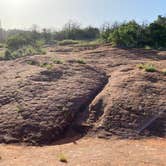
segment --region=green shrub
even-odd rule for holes
[[[6,44],[8,49],[12,50],[16,50],[23,47],[23,46],[30,45],[33,43],[31,39],[30,40],[30,36],[23,34],[15,34],[17,35],[10,36],[7,40]]]
[[[55,40],[93,40],[99,37],[100,36],[100,32],[98,28],[90,26],[85,28],[81,28],[80,26],[77,22],[69,21],[68,23],[64,25],[64,26],[61,31],[55,32],[54,37]]]
[[[150,72],[156,72],[157,71],[155,67],[156,66],[151,65],[147,65],[145,68],[145,71]]]
[[[17,105],[15,109],[15,111],[19,113],[19,111],[20,113],[23,109],[21,105]]]
[[[136,66],[140,69],[143,69],[147,72],[156,72],[157,71],[156,67],[152,64],[140,64]]]
[[[140,43],[142,30],[140,25],[139,25],[134,21],[132,21],[121,25],[115,29],[111,34],[110,32],[109,38],[108,38],[112,45],[116,46],[129,47],[135,47],[139,46]]]
[[[33,60],[29,60],[25,62],[30,65],[38,66],[39,64],[37,61]]]
[[[44,40],[40,39],[41,40],[36,40],[35,45],[33,45],[37,48],[41,48],[44,44],[45,43]]]
[[[158,16],[158,19],[149,25],[148,29],[149,33],[150,45],[153,46],[153,47],[158,49],[159,48],[161,49],[166,48],[166,17]]]
[[[43,43],[44,44],[43,40],[39,39],[38,33],[34,33],[33,32],[29,33],[26,33],[22,34],[22,33],[10,36],[7,40],[6,44],[7,48],[7,50],[5,52],[4,59],[7,60],[15,59],[21,57],[27,56],[30,55],[41,54],[45,54],[45,52],[42,48]]]
[[[53,68],[53,64],[51,64],[46,62],[42,64],[39,66],[47,69],[50,70],[54,69]]]
[[[76,63],[82,64],[86,64],[85,60],[81,59],[78,59],[74,61],[78,62]]]
[[[52,63],[59,64],[63,64],[64,62],[62,60],[56,59],[51,60],[54,62]]]
[[[152,23],[148,25],[147,23],[146,25],[144,24],[140,25],[134,21],[130,21],[126,23],[120,24],[116,24],[112,26],[108,25],[103,28],[104,29],[101,33],[101,39],[102,39],[106,42],[110,42],[113,46],[130,47],[141,47],[147,49],[155,48],[156,49],[165,50],[166,48],[166,17],[158,16],[158,18]]]
[[[3,59],[6,60],[10,60],[22,57],[34,55],[38,54],[42,54],[46,53],[40,48],[36,48],[31,46],[25,46],[16,50],[12,50],[8,49],[5,51],[5,54]]]
[[[4,58],[5,60],[9,60],[13,59],[13,57],[10,50],[8,48],[5,52]]]

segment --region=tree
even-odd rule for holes
[[[160,15],[159,15],[156,21],[153,22],[160,25],[166,26],[166,17],[164,17]]]
[[[45,43],[48,43],[52,41],[52,35],[50,30],[45,28],[42,30],[42,38],[43,38]]]
[[[140,43],[142,35],[142,29],[140,25],[138,24],[133,20],[134,21],[131,21],[127,23],[125,23],[116,28],[113,29],[109,36],[109,40],[112,44],[116,46],[131,47],[137,47],[142,43]]]
[[[105,42],[109,42],[109,38],[110,34],[114,32],[115,30],[119,28],[120,24],[117,22],[115,22],[115,23],[111,25],[108,23],[104,23],[101,28],[101,37]]]
[[[157,22],[153,22],[155,23],[150,24],[149,29],[149,35],[150,41],[150,45],[156,48],[162,47],[166,47],[166,26],[164,24],[160,24]]]

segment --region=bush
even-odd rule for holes
[[[150,23],[149,30],[149,34],[150,42],[149,44],[155,48],[161,48],[159,49],[164,48],[166,48],[166,25],[161,25],[157,23],[152,23],[151,25]]]
[[[16,50],[24,46],[28,45],[32,45],[32,39],[30,39],[30,37],[24,34],[16,34],[18,35],[14,35],[8,38],[6,44],[8,49],[12,50]]]
[[[109,25],[105,25],[101,32],[101,39],[105,41],[106,42],[110,42],[113,46],[130,47],[134,47],[153,48],[162,50],[166,48],[166,17],[158,16],[157,20],[156,20],[152,23],[149,25],[144,25],[146,24],[140,25],[134,21],[126,22],[128,23],[119,24],[115,23],[112,27]]]
[[[156,72],[157,71],[156,67],[152,64],[140,64],[138,65],[137,65],[139,69],[143,69],[147,72]]]
[[[7,39],[6,46],[7,44],[7,49],[5,53],[4,58],[6,60],[16,59],[17,58],[26,56],[31,55],[39,54],[43,54],[45,53],[42,49],[42,44],[43,46],[44,42],[41,38],[39,41],[39,38],[38,33],[32,32],[30,33],[26,33],[22,34],[22,33],[11,36]]]
[[[114,32],[120,25],[120,23],[119,25],[116,21],[112,26],[108,23],[103,24],[101,30],[100,37],[103,41],[107,43],[108,41],[109,43],[109,38],[110,34]]]
[[[52,70],[54,66],[53,64],[45,62],[46,63],[41,64],[40,67],[45,68],[48,70]]]
[[[100,32],[98,28],[95,28],[90,26],[82,30],[83,32],[82,31],[82,36],[80,36],[80,40],[92,40],[98,38],[99,38],[100,34]]]
[[[84,28],[80,28],[80,25],[79,24],[75,22],[70,21],[66,24],[65,24],[64,28],[60,31],[56,32],[54,35],[54,39],[57,40],[92,40],[98,38],[100,36],[100,32],[98,28],[92,27],[91,26]]]
[[[56,64],[63,64],[65,62],[63,60],[57,59],[52,59],[53,63]]]
[[[4,58],[2,59],[7,60],[11,60],[21,57],[34,55],[38,54],[42,54],[46,53],[40,48],[36,48],[31,46],[25,46],[21,48],[13,51],[14,50],[7,49],[5,52]]]
[[[131,22],[124,24],[123,24],[117,28],[111,33],[110,34],[108,39],[114,46],[131,47],[136,47],[140,45],[141,36],[142,30],[141,26],[138,25],[135,21],[131,21]]]
[[[82,64],[86,64],[85,60],[83,59],[78,59],[74,61],[78,62],[76,63]]]
[[[13,56],[11,55],[11,51],[7,49],[5,52],[4,58],[5,60],[9,60],[13,59]]]
[[[145,65],[145,71],[150,72],[156,72],[157,71],[155,67],[156,66],[151,65],[147,65],[146,67]]]

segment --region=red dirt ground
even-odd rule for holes
[[[118,140],[116,139],[106,140],[94,138],[84,138],[77,141],[64,144],[40,147],[31,147],[11,145],[0,145],[0,154],[1,158],[0,162],[0,166],[65,166],[63,165],[72,166],[137,166],[165,166],[166,160],[166,139],[159,139],[133,140]],[[65,155],[68,163],[60,163],[58,155],[62,154]]]
[[[0,99],[0,142],[4,143],[23,142],[38,144],[46,144],[58,140],[62,132],[66,133],[65,128],[72,125],[77,121],[75,114],[79,117],[77,125],[92,125],[93,129],[91,138],[87,137],[80,139],[61,140],[54,145],[40,147],[20,145],[0,145],[0,166],[62,166],[64,165],[71,166],[165,166],[166,158],[165,120],[165,114],[163,114],[162,119],[157,121],[163,122],[153,130],[149,129],[145,132],[149,131],[151,135],[156,135],[154,131],[159,131],[163,134],[163,138],[150,138],[137,140],[123,139],[115,139],[113,135],[123,135],[129,137],[129,133],[133,133],[146,119],[158,115],[159,111],[165,110],[166,106],[165,98],[166,90],[165,84],[166,78],[162,71],[166,66],[166,52],[131,49],[130,50],[113,48],[109,46],[103,46],[94,49],[66,48],[50,48],[48,54],[40,56],[26,57],[12,61],[0,61],[0,88],[1,92]],[[145,63],[154,64],[158,71],[153,73],[149,73],[139,69],[137,65]],[[61,163],[58,158],[61,153],[67,158],[68,163]],[[57,60],[63,60],[64,64],[52,63]],[[51,69],[47,68],[51,66],[40,67],[44,63],[52,65]],[[80,58],[84,60],[87,64],[78,64]],[[106,138],[110,136],[110,140],[94,138],[98,136]],[[81,111],[85,112],[85,119],[79,114]],[[104,81],[108,76],[108,83]],[[85,105],[90,107],[83,109]],[[104,129],[107,133],[102,133]],[[34,64],[27,63],[32,61]],[[96,97],[97,91],[99,93]],[[104,85],[105,87],[101,90]]]

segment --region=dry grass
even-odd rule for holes
[[[64,154],[60,153],[62,154],[59,154],[59,161],[65,163],[69,162],[67,160],[67,158]]]

